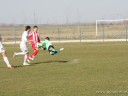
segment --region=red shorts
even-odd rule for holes
[[[36,49],[38,49],[36,44],[32,44],[32,48],[35,50]]]

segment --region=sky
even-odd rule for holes
[[[100,19],[124,19],[128,18],[128,0],[0,0],[0,23],[15,24],[36,24],[34,23],[41,24],[56,24],[75,23],[84,23],[95,22],[95,20]]]

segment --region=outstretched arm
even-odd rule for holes
[[[44,42],[42,43],[37,43],[37,46],[40,47],[45,47],[46,43]]]

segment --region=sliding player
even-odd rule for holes
[[[2,39],[0,34],[0,53],[2,54],[4,62],[6,63],[7,67],[7,68],[12,69],[13,68],[9,62],[9,61],[6,55],[6,52],[2,44]]]
[[[31,42],[29,41],[28,40],[29,32],[31,31],[31,27],[30,26],[26,26],[25,29],[25,30],[22,35],[22,39],[20,44],[20,48],[22,52],[16,53],[14,53],[13,57],[15,57],[21,55],[25,55],[24,58],[24,59],[23,65],[27,65],[25,66],[29,65],[31,65],[27,63],[27,59],[29,55],[28,47],[27,46],[27,42]]]
[[[55,50],[55,49],[51,42],[49,37],[46,37],[44,42],[41,44],[37,44],[38,48],[42,47],[43,49],[49,51],[50,55],[54,55],[64,50],[64,48],[58,49],[60,50]]]
[[[34,60],[35,56],[37,55],[39,51],[37,47],[37,43],[40,43],[40,39],[38,31],[38,27],[36,26],[33,27],[33,31],[29,36],[29,40],[31,41],[31,45],[34,51],[32,55],[29,56],[27,60],[28,60],[29,63],[31,61],[29,60]]]

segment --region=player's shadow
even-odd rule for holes
[[[67,63],[69,61],[63,60],[52,60],[48,61],[41,62],[33,63],[30,64],[38,64],[49,63],[49,64],[52,63]]]
[[[19,68],[24,66],[18,65],[20,66],[12,66],[15,68]]]
[[[20,65],[18,66],[12,66],[15,68],[20,68],[24,66]],[[29,67],[31,66],[35,66],[33,65],[29,65]],[[26,65],[26,67],[27,67],[27,66]]]

